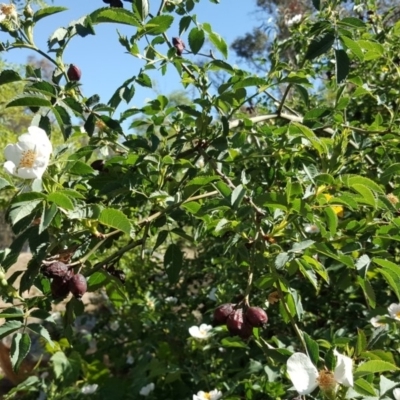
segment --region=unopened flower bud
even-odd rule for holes
[[[71,81],[79,81],[81,77],[81,71],[78,67],[73,64],[71,64],[67,72],[68,79]]]

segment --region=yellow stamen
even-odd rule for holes
[[[336,386],[336,382],[334,378],[332,371],[322,370],[320,372],[319,370],[318,384],[321,390],[326,391],[328,391],[335,390]]]
[[[5,15],[5,16],[10,17],[14,16],[16,13],[16,9],[14,5],[15,4],[1,4],[0,8],[0,12]]]
[[[32,168],[35,162],[37,155],[37,153],[33,150],[28,150],[24,152],[23,151],[22,155],[18,168]]]

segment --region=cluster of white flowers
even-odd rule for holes
[[[193,326],[189,328],[189,332],[191,336],[195,338],[200,340],[207,339],[212,336],[212,326],[210,325],[205,324],[201,324],[200,327],[196,326]]]
[[[337,385],[340,384],[348,387],[353,385],[352,359],[346,356],[339,354],[335,349],[334,353],[337,359],[336,362],[336,369],[332,372],[325,370],[318,371],[308,356],[302,353],[295,353],[287,360],[287,372],[292,383],[297,392],[301,395],[306,395],[311,393],[319,386],[321,390],[329,392],[336,391]]]
[[[38,127],[32,126],[28,128],[28,132],[20,136],[17,144],[8,144],[4,151],[5,157],[7,161],[4,164],[5,170],[10,174],[23,179],[40,179],[48,166],[51,154],[52,154],[52,145],[45,131]]]
[[[193,400],[217,400],[221,398],[222,396],[222,392],[217,390],[218,389],[215,389],[209,392],[200,391],[196,394],[198,395],[193,395]]]

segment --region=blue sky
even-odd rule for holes
[[[81,84],[84,95],[88,97],[94,94],[99,94],[102,102],[107,102],[119,85],[132,76],[136,75],[142,65],[142,61],[126,53],[126,49],[121,46],[118,40],[117,28],[120,33],[129,37],[135,33],[136,28],[117,24],[102,24],[95,26],[96,36],[76,37],[70,42],[65,53],[64,62],[78,65],[82,72]],[[209,22],[214,31],[221,35],[229,45],[237,37],[252,29],[257,23],[254,13],[255,7],[255,0],[220,0],[220,4],[215,4],[207,0],[201,0],[194,10],[199,23]],[[67,26],[69,22],[77,19],[99,8],[107,5],[100,0],[54,0],[53,4],[68,7],[68,11],[51,16],[40,21],[35,28],[35,42],[42,50],[47,51],[47,39],[58,27]],[[157,92],[168,95],[172,90],[181,89],[178,73],[170,66],[169,71],[164,77],[156,70],[150,76],[156,83]],[[139,107],[143,106],[146,98],[155,98],[155,91],[137,86],[137,92],[129,105]],[[17,63],[25,63],[30,51],[17,49],[2,55],[6,61]],[[176,22],[168,33],[169,37],[178,36],[178,27],[179,16],[176,16]],[[151,11],[155,12],[159,5],[159,1],[150,0]],[[239,62],[230,50],[229,61],[233,63]],[[6,40],[8,36],[4,33],[0,33],[0,40]],[[187,31],[181,38],[187,43]],[[130,3],[124,2],[125,8],[130,8]]]

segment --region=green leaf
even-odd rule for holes
[[[31,346],[31,341],[29,335],[26,333],[18,333],[13,337],[10,352],[11,363],[14,371],[18,372],[22,362],[28,354]]]
[[[208,35],[210,41],[217,49],[223,56],[226,59],[228,56],[228,47],[226,43],[223,38],[219,35],[213,32]]]
[[[385,194],[385,192],[383,188],[371,179],[362,176],[356,175],[343,175],[340,179],[347,187],[351,188],[354,184],[358,184],[363,185],[367,187],[371,190],[380,193]]]
[[[219,176],[213,175],[215,176],[199,176],[195,178],[188,182],[186,186],[197,186],[201,187],[208,184],[212,182],[218,181],[220,180]]]
[[[68,8],[55,6],[51,6],[53,7],[46,7],[39,10],[33,15],[33,22],[37,22],[43,18],[44,18],[51,15],[68,10]]]
[[[0,85],[23,80],[22,79],[20,76],[16,71],[12,70],[3,70],[0,74]]]
[[[181,35],[187,30],[191,23],[192,19],[192,17],[187,15],[187,16],[182,17],[179,23],[179,35]]]
[[[25,217],[32,214],[33,210],[34,211],[38,204],[39,204],[43,201],[41,200],[30,200],[32,201],[21,202],[14,204],[10,205],[9,216],[13,225],[14,225],[19,221]]]
[[[359,356],[362,352],[366,350],[367,346],[367,339],[365,333],[360,329],[358,329],[357,341],[356,350],[356,355]]]
[[[47,197],[47,200],[54,203],[58,206],[67,210],[72,210],[74,209],[74,205],[70,198],[65,194],[60,192],[52,192],[54,193],[50,193]]]
[[[350,61],[347,55],[345,50],[339,49],[338,51],[336,48],[335,52],[336,64],[335,69],[336,67],[336,80],[338,84],[339,84],[344,81],[347,77],[349,73],[350,67]]]
[[[164,243],[167,237],[168,237],[169,231],[165,230],[160,230],[157,236],[156,242],[153,248],[152,252],[154,252],[160,245]]]
[[[332,236],[336,235],[338,224],[338,219],[337,215],[331,207],[326,207],[324,210],[324,212],[327,218],[328,226],[330,232]]]
[[[399,368],[395,365],[385,361],[375,360],[370,360],[372,361],[367,361],[359,366],[356,371],[355,373],[357,377],[360,377],[366,375],[377,373],[381,373],[391,371],[397,371]]]
[[[144,21],[147,17],[149,13],[149,1],[147,0],[135,0],[134,2],[134,6],[136,10],[142,21]]]
[[[240,205],[240,204],[246,193],[246,192],[245,188],[241,185],[239,185],[232,191],[231,196],[231,204],[234,209],[237,209]]]
[[[54,347],[54,343],[52,340],[48,331],[43,325],[36,323],[32,323],[26,326],[28,327],[28,328],[45,339],[51,347]]]
[[[13,187],[13,185],[5,179],[0,177],[0,190],[5,188],[12,187]]]
[[[174,244],[170,244],[164,255],[164,267],[168,276],[169,282],[173,284],[177,283],[179,279],[179,275],[183,265],[183,255],[178,245]]]
[[[81,161],[78,160],[71,163],[70,164],[68,171],[69,173],[74,174],[80,176],[89,175],[93,175],[94,173],[94,169],[85,163]]]
[[[343,45],[349,49],[360,61],[363,61],[364,57],[363,51],[362,50],[358,43],[354,41],[348,37],[343,35],[344,36],[340,36],[340,39]]]
[[[130,235],[132,227],[130,221],[122,211],[115,209],[111,208],[107,208],[102,210],[98,219],[101,224],[112,227],[121,231],[129,235]]]
[[[137,18],[132,12],[122,8],[101,8],[88,15],[90,19],[93,24],[106,23],[119,23],[123,24],[137,27],[141,27],[141,23]]]
[[[313,39],[308,48],[305,57],[306,60],[311,60],[329,51],[333,44],[335,39],[335,35],[333,33],[329,32],[328,33],[321,37],[320,37]]]
[[[371,308],[375,308],[376,306],[376,298],[375,293],[369,281],[360,276],[357,276],[357,281],[363,290],[365,296]]]
[[[22,327],[23,325],[24,324],[20,321],[11,320],[6,322],[2,325],[0,327],[0,339],[1,339],[10,334],[16,331]]]
[[[169,15],[161,15],[153,18],[144,26],[145,32],[146,34],[151,35],[158,35],[164,33],[169,29],[172,24],[174,19],[173,16]]]
[[[311,338],[306,332],[302,332],[306,345],[309,358],[310,358],[314,365],[318,365],[319,359],[319,347],[318,343]]]
[[[204,31],[196,27],[195,27],[191,29],[191,30],[188,37],[189,41],[189,45],[191,50],[195,55],[199,52],[203,45],[205,40],[205,36]]]
[[[39,228],[39,234],[41,233],[49,227],[51,223],[58,211],[56,204],[51,204],[51,206],[47,206],[43,208],[42,216],[41,216]]]
[[[355,191],[358,192],[363,198],[363,203],[370,205],[375,208],[377,207],[377,200],[370,189],[364,185],[360,184],[354,184],[350,187]]]
[[[327,149],[325,144],[318,138],[312,130],[301,124],[297,123],[292,123],[293,127],[297,128],[297,130],[301,132],[303,136],[309,140],[314,148],[317,150],[320,155],[326,154],[327,153]]]
[[[67,140],[68,139],[72,132],[72,126],[71,117],[67,110],[64,107],[57,105],[51,108],[55,117],[63,134],[65,140]]]
[[[221,340],[221,344],[223,347],[232,348],[248,348],[247,344],[243,342],[243,340],[237,337],[229,337]]]
[[[52,105],[50,101],[44,98],[40,97],[27,96],[25,97],[21,97],[14,100],[10,102],[6,105],[6,108],[13,107],[51,107],[51,104]]]
[[[354,389],[356,392],[361,394],[365,396],[371,396],[376,397],[377,394],[375,389],[374,388],[369,382],[362,378],[358,379],[354,382]]]

